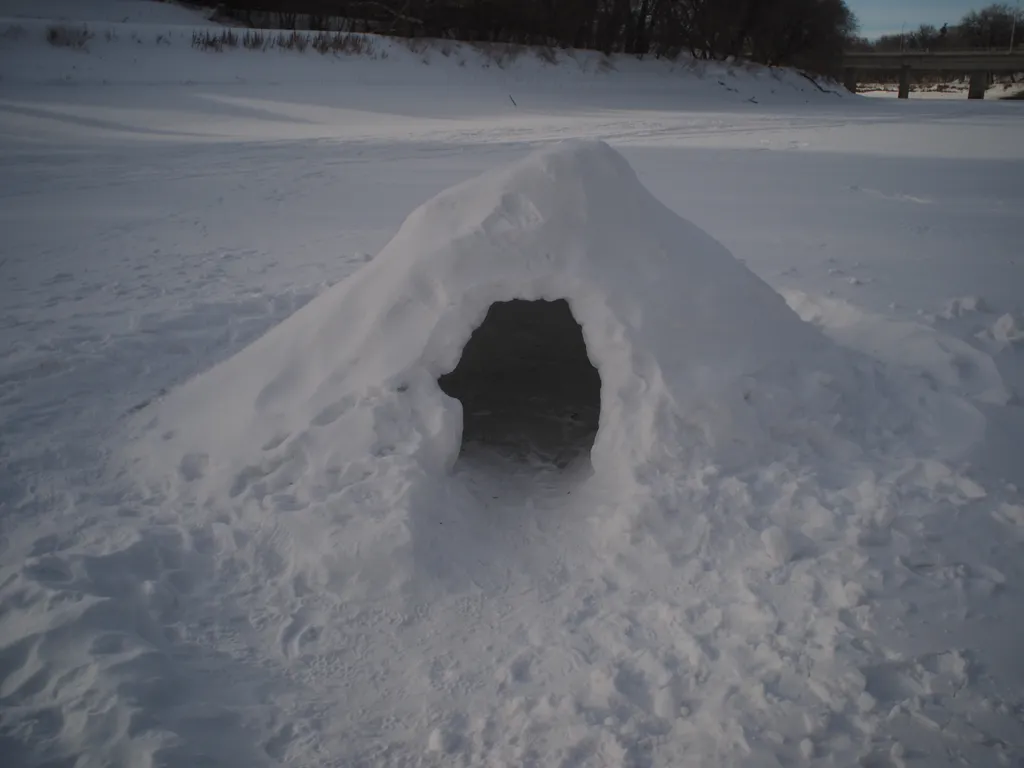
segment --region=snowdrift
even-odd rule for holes
[[[576,50],[563,51],[440,40],[406,40],[370,34],[330,34],[317,46],[318,33],[288,30],[246,30],[209,22],[201,11],[150,0],[94,2],[18,0],[0,7],[0,64],[4,69],[4,84],[178,85],[199,96],[198,108],[212,95],[195,87],[232,86],[225,98],[239,98],[239,86],[332,86],[346,89],[338,98],[316,99],[315,106],[352,110],[367,105],[386,113],[392,103],[423,104],[432,120],[479,112],[482,104],[501,105],[508,116],[523,108],[533,120],[538,110],[564,109],[567,104],[587,104],[590,109],[679,109],[698,97],[747,109],[752,103],[833,103],[850,95],[837,82],[813,79],[795,70],[748,63],[701,61],[685,55],[673,60]],[[296,108],[306,105],[305,120],[317,122],[324,114],[293,93],[287,94],[290,109],[278,118],[295,129]],[[48,42],[50,27],[66,28],[78,43],[66,46]],[[166,94],[150,106],[163,112],[153,127],[166,127],[170,106]],[[427,98],[417,90],[426,87],[444,89],[443,103]],[[233,28],[235,37],[225,44],[212,41]],[[211,130],[211,137],[223,137],[223,119]],[[194,123],[188,136],[196,137]],[[510,91],[518,107],[509,102]]]
[[[591,458],[595,474],[621,489],[653,468],[666,469],[698,451],[714,452],[722,459],[743,454],[743,447],[760,446],[814,414],[825,414],[831,426],[841,419],[835,407],[844,387],[837,375],[838,358],[818,330],[799,319],[782,298],[704,232],[664,207],[644,188],[625,160],[605,143],[567,141],[448,190],[414,211],[379,256],[236,356],[185,385],[154,407],[143,455],[158,466],[177,465],[179,480],[215,495],[237,495],[256,482],[260,492],[321,493],[354,462],[374,457],[403,461],[427,475],[445,473],[459,457],[464,415],[461,402],[445,394],[437,380],[455,370],[469,339],[490,310],[505,302],[566,301],[599,377],[600,405]],[[514,330],[490,340],[490,360],[500,362]],[[489,381],[496,387],[507,373],[493,373]],[[546,361],[563,356],[556,343]],[[480,372],[477,390],[487,388]]]

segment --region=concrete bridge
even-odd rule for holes
[[[1010,53],[977,50],[970,51],[926,52],[912,51],[875,53],[846,53],[843,58],[844,72],[844,84],[851,92],[855,92],[859,75],[867,71],[882,71],[899,72],[899,98],[909,98],[911,71],[942,71],[960,74],[970,74],[968,99],[983,99],[991,73],[1003,73],[1024,72],[1024,51]]]

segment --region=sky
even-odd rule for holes
[[[860,23],[860,34],[866,37],[876,37],[883,34],[899,33],[904,22],[907,30],[915,29],[922,24],[932,24],[939,27],[944,23],[954,24],[966,13],[971,10],[986,7],[997,0],[846,0],[848,5],[856,15]],[[1003,0],[1012,6],[1016,0]]]

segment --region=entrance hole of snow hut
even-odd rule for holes
[[[599,373],[589,359],[580,324],[576,321],[566,299],[551,301],[516,300],[492,303],[483,322],[472,334],[455,369],[439,378],[440,389],[462,402],[463,410],[461,457],[480,449],[493,451],[514,459],[564,467],[589,454],[597,432],[601,406]]]

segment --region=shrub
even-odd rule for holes
[[[342,32],[332,32],[322,31],[312,35],[306,32],[294,31],[269,34],[261,30],[247,30],[240,36],[229,29],[221,32],[205,31],[195,31],[192,36],[192,47],[202,50],[222,51],[226,48],[231,48],[241,46],[248,50],[263,51],[275,48],[304,52],[310,47],[321,54],[350,55],[373,55],[375,51],[373,41],[365,36]]]
[[[508,64],[513,63],[521,56],[524,51],[528,50],[526,46],[512,43],[501,43],[477,42],[472,45],[488,64],[494,64],[499,68],[504,69]]]
[[[411,53],[423,56],[431,46],[431,41],[423,38],[406,37],[400,40]]]
[[[246,49],[253,50],[265,50],[270,46],[271,42],[267,35],[260,31],[250,30],[252,31],[246,31],[242,38],[242,44]]]
[[[306,34],[293,31],[289,33],[280,32],[275,39],[276,46],[280,48],[302,52],[306,50],[310,43],[310,39]]]
[[[550,46],[541,46],[534,49],[534,51],[538,58],[547,64],[554,65],[558,63],[558,55],[556,49]]]
[[[332,53],[336,55],[365,55],[373,52],[373,43],[365,37],[344,32],[318,32],[311,41],[312,48],[322,54]]]

